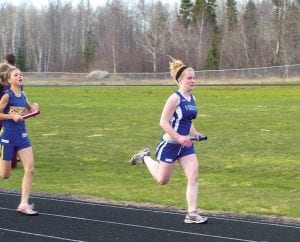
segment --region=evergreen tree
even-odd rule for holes
[[[27,71],[26,58],[26,51],[24,49],[20,48],[17,49],[16,58],[16,67],[20,69],[20,70],[24,72]]]
[[[254,67],[255,65],[255,58],[257,50],[258,33],[258,29],[259,25],[257,15],[257,8],[253,0],[249,0],[249,1],[246,6],[245,12],[243,16],[243,27],[245,35],[245,41],[247,49],[246,48],[246,53],[247,67]]]
[[[238,17],[237,4],[236,0],[227,0],[226,5],[226,26],[228,31],[234,31],[236,28],[238,24]]]
[[[286,24],[287,14],[288,0],[272,0],[272,1],[274,5],[274,12],[273,10],[274,21],[276,28],[276,32],[277,36],[276,39],[276,43],[274,47],[275,51],[274,50],[275,54],[274,57],[273,64],[278,65],[286,64],[286,51],[287,47],[284,45],[286,44],[287,28]]]
[[[26,28],[24,23],[22,23],[20,27],[19,37],[18,38],[16,50],[16,67],[20,69],[20,70],[24,72],[27,71],[27,56],[26,47],[27,37]]]
[[[298,4],[295,2],[292,3],[288,10],[288,24],[287,29],[288,27],[289,33],[287,39],[288,46],[292,47],[293,48],[288,48],[288,51],[289,63],[300,63],[300,52],[294,51],[295,50],[300,50],[300,0]]]
[[[192,18],[193,22],[196,22],[201,19],[205,18],[206,14],[206,1],[204,0],[196,0],[195,4],[192,11]]]
[[[206,59],[206,65],[205,65],[207,69],[219,69],[220,56],[219,45],[219,32],[217,22],[216,11],[217,3],[216,5],[216,0],[207,0],[207,22],[209,25],[211,30],[210,33],[210,40],[209,47]]]
[[[90,45],[86,45],[83,50],[82,55],[84,63],[85,61],[85,63],[87,67],[92,60],[93,58],[93,47]]]
[[[192,4],[191,0],[181,0],[181,3],[179,11],[179,17],[180,21],[184,26],[186,29],[188,28],[192,21],[193,13],[192,14],[193,6],[193,2]]]
[[[83,16],[82,20],[83,34],[83,40],[81,56],[81,60],[83,63],[83,70],[85,71],[89,70],[90,66],[94,59],[95,46],[94,41],[94,32],[92,27],[91,20],[92,9],[90,5],[90,0],[80,2],[82,3],[83,12],[82,10]]]
[[[208,24],[212,27],[210,28],[214,29],[216,32],[218,28],[217,27],[217,22],[216,11],[217,3],[216,5],[216,0],[207,0],[207,4],[206,11],[207,20]]]
[[[94,45],[93,38],[94,40],[93,31],[92,33],[90,26],[89,29],[87,31],[87,39],[84,47],[82,53],[82,59],[84,63],[85,68],[88,69],[90,65],[94,59],[95,46]]]
[[[206,59],[205,69],[210,70],[215,70],[219,69],[219,59],[220,57],[218,39],[218,34],[216,33],[212,33],[212,35],[210,41],[211,44],[209,45],[211,46],[208,52]]]

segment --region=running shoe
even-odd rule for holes
[[[144,156],[150,156],[150,152],[149,148],[146,148],[142,150],[136,154],[133,155],[130,160],[131,165],[137,165],[135,164],[139,163],[143,164],[144,162]]]
[[[187,223],[197,223],[199,224],[206,223],[208,219],[207,217],[199,215],[197,212],[190,212],[186,214],[184,222]]]
[[[38,215],[38,212],[34,210],[34,204],[21,204],[23,205],[19,205],[17,209],[18,212],[25,215],[30,216],[34,216]]]

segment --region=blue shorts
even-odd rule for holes
[[[163,140],[158,144],[158,145],[156,149],[156,158],[160,161],[162,161],[168,163],[172,163],[179,159],[181,157],[186,156],[191,154],[195,154],[194,145],[193,145],[189,147],[184,147],[183,145],[175,143],[168,143],[167,141]]]
[[[20,150],[26,148],[31,147],[31,145],[30,141],[26,132],[16,133],[12,134],[8,134],[4,131],[1,135],[0,137],[0,141],[1,151],[0,149],[1,155],[1,159],[4,160],[11,161],[15,153]]]

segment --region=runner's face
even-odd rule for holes
[[[21,85],[19,86],[23,85],[23,76],[20,70],[16,70],[12,71],[10,76],[9,83],[13,85]]]
[[[193,90],[196,84],[196,79],[195,74],[193,70],[188,70],[184,72],[183,77],[181,81],[181,83],[182,87],[188,91],[189,91]]]

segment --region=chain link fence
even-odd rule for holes
[[[171,78],[169,72],[157,73],[110,73],[106,71],[94,71],[90,73],[78,73],[56,72],[27,72],[23,73],[25,78],[25,84],[28,85],[177,85]],[[241,84],[300,84],[300,64],[296,64],[294,65],[290,65],[256,68],[235,69],[215,70],[195,71],[198,85],[218,85]]]

